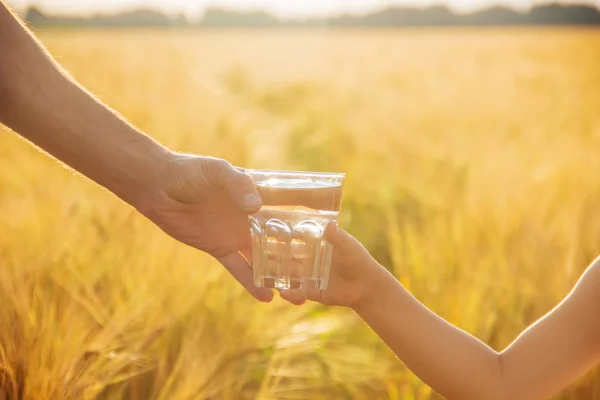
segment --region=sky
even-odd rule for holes
[[[167,12],[184,12],[189,15],[199,15],[208,7],[215,6],[242,10],[255,9],[266,10],[283,17],[296,17],[334,15],[344,13],[359,13],[391,5],[422,6],[434,4],[445,4],[458,12],[466,12],[496,4],[508,5],[518,9],[526,9],[540,0],[6,0],[10,5],[18,9],[24,9],[27,5],[35,4],[48,11],[59,13],[80,13],[108,12],[118,10],[145,7],[157,8]],[[600,0],[561,0],[565,3],[592,3],[600,6]]]

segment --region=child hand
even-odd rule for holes
[[[326,228],[325,238],[333,247],[331,274],[328,288],[324,290],[314,289],[307,290],[303,289],[294,289],[281,291],[280,295],[284,299],[296,305],[302,305],[308,300],[316,301],[326,305],[333,305],[355,307],[368,296],[369,283],[377,270],[381,268],[359,241],[338,227],[336,223],[332,223]]]

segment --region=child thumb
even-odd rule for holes
[[[331,222],[328,226],[325,232],[325,238],[334,248],[342,250],[346,250],[350,248],[352,244],[356,241],[352,236],[338,226],[336,222]]]

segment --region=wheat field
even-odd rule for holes
[[[521,330],[552,308],[570,289],[586,266],[600,251],[600,30],[569,29],[475,30],[262,30],[39,31],[40,39],[75,78],[144,131],[176,150],[222,157],[245,167],[347,172],[341,225],[355,235],[406,287],[435,312],[499,350],[509,344]],[[0,399],[437,399],[437,395],[410,373],[351,311],[313,305],[296,308],[278,299],[269,305],[256,303],[211,258],[175,242],[114,196],[56,163],[5,129],[0,132]],[[591,373],[556,397],[560,399],[600,399],[600,373]]]

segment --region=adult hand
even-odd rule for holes
[[[217,158],[175,154],[169,163],[165,173],[161,176],[156,195],[139,210],[165,232],[177,240],[208,253],[218,260],[254,297],[263,302],[270,302],[274,294],[268,289],[254,287],[251,265],[245,260],[251,260],[251,244],[248,223],[248,214],[258,211],[261,205],[261,200],[253,182],[248,175],[235,168],[227,161]]]

